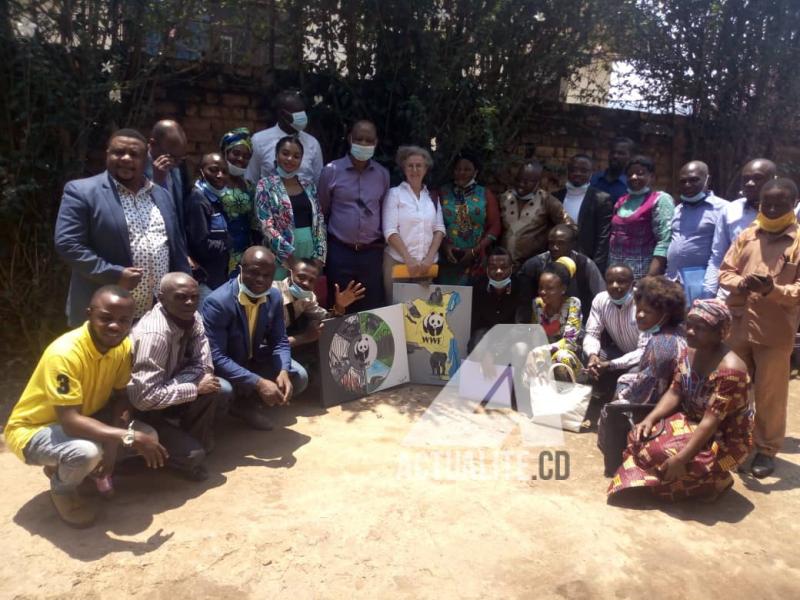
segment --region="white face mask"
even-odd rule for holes
[[[576,186],[567,180],[566,185],[566,190],[574,192],[586,192],[590,184],[588,182],[580,186]]]
[[[235,165],[228,161],[226,161],[229,174],[235,177],[242,177],[246,173],[246,169]]]

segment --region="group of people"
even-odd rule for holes
[[[471,349],[494,324],[538,323],[545,331],[553,361],[593,380],[599,403],[653,405],[634,431],[608,493],[645,486],[664,496],[717,495],[733,482],[728,472],[748,458],[754,420],[756,453],[750,468],[757,478],[770,475],[785,432],[790,355],[800,316],[800,244],[795,209],[798,188],[767,159],[752,160],[742,170],[743,198],[728,203],[713,194],[707,165],[691,160],[680,171],[680,202],[653,188],[655,165],[627,137],[612,140],[607,170],[596,172],[590,156],[578,154],[568,160],[566,187],[552,194],[540,187],[543,165],[530,159],[518,169],[513,186],[498,197],[477,181],[483,167],[477,154],[464,150],[453,160],[451,181],[435,188],[427,186],[433,156],[420,146],[400,146],[395,159],[404,181],[391,188],[389,171],[373,159],[379,136],[374,123],[363,119],[350,127],[348,154],[324,165],[319,142],[304,130],[309,121],[301,95],[285,91],[275,97],[276,126],[253,134],[243,127],[224,134],[218,149],[203,155],[193,183],[184,165],[186,137],[177,121],[158,121],[148,139],[134,129],[118,129],[108,140],[105,173],[66,184],[55,230],[55,249],[71,270],[66,316],[74,329],[48,346],[5,427],[6,444],[26,463],[44,466],[57,514],[74,526],[86,526],[95,520],[95,505],[78,492],[82,484],[112,494],[114,462],[138,454],[152,467],[170,466],[195,481],[207,478],[204,459],[215,448],[214,421],[224,410],[260,430],[272,429],[268,407],[285,404],[308,385],[302,355],[318,339],[323,319],[392,304],[392,283],[397,280],[469,285],[473,288]],[[755,389],[755,421],[747,401],[751,379]]]

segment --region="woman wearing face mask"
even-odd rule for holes
[[[722,301],[714,300],[695,300],[686,320],[688,349],[684,348],[679,356],[671,386],[661,397],[657,405],[630,433],[624,463],[617,471],[608,489],[608,496],[633,488],[646,488],[657,497],[672,501],[693,497],[714,500],[733,485],[732,471],[747,458],[752,444],[753,416],[748,404],[750,381],[746,363],[724,343],[732,322],[730,310]]]
[[[253,150],[251,135],[247,128],[238,128],[227,133],[221,138],[220,149],[227,166],[228,176],[228,186],[221,198],[231,240],[231,254],[229,267],[232,272],[238,264],[245,249],[254,244],[259,244],[261,235],[259,229],[254,207],[255,186],[244,178]]]
[[[275,150],[277,174],[265,176],[259,181],[256,191],[256,210],[266,245],[272,249],[280,265],[276,268],[275,279],[284,279],[296,260],[300,258],[312,260],[320,269],[325,261],[327,247],[324,220],[318,201],[316,187],[312,182],[301,180],[297,174],[303,155],[303,146],[295,136],[286,136],[277,142]]]
[[[533,314],[532,323],[542,325],[549,342],[549,350],[552,362],[565,365],[571,369],[576,376],[581,372],[582,365],[578,355],[582,333],[581,303],[578,298],[567,296],[566,290],[576,269],[574,261],[567,257],[561,257],[556,262],[548,264],[539,277],[539,294],[533,303]],[[529,361],[535,360],[535,348],[529,356]]]
[[[424,279],[438,259],[438,251],[445,233],[441,206],[437,199],[432,198],[424,182],[425,176],[434,163],[428,150],[415,146],[402,146],[397,150],[396,161],[406,177],[403,183],[390,189],[383,204],[382,215],[382,224],[384,236],[387,242],[383,265],[384,287],[387,305],[392,303],[393,270],[396,265],[406,265],[410,279]]]
[[[453,183],[443,185],[439,194],[441,203],[446,234],[442,247],[445,259],[440,266],[439,282],[445,284],[469,285],[484,270],[486,250],[498,239],[501,231],[500,215],[497,200],[489,189],[477,184],[476,178],[480,169],[480,162],[474,154],[467,150],[456,156],[453,172]]]
[[[226,168],[222,155],[217,153],[203,155],[200,167],[200,176],[195,183],[189,201],[186,229],[188,251],[196,267],[193,271],[193,275],[200,285],[201,300],[227,280],[229,271],[230,238],[221,197],[225,194]]]
[[[674,210],[674,202],[671,196],[666,193],[652,190],[651,186],[654,181],[655,165],[650,158],[643,156],[636,156],[627,164],[626,171],[628,193],[620,198],[615,205],[612,219],[609,252],[609,263],[626,263],[633,271],[636,280],[648,275],[662,275],[665,271],[667,253],[672,236],[671,227]]]
[[[679,357],[686,347],[686,341],[681,330],[685,314],[685,296],[681,286],[663,276],[649,276],[641,279],[636,285],[634,296],[636,308],[636,322],[639,330],[648,340],[638,364],[636,372],[623,374],[618,378],[614,399],[611,403],[603,406],[598,426],[598,446],[604,453],[606,461],[605,475],[610,477],[619,464],[624,446],[624,434],[609,424],[609,406],[633,404],[640,405],[653,404],[660,398],[670,385]]]

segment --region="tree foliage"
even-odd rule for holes
[[[800,106],[800,80],[797,76],[797,66],[800,62],[800,4],[794,0],[638,0],[631,6],[637,13],[625,35],[624,55],[635,67],[634,71],[648,76],[631,83],[649,108],[668,112],[682,106],[688,109],[686,157],[702,157],[710,164],[723,193],[738,193],[738,171],[744,161],[758,156],[775,157],[781,144],[787,143],[787,133],[797,131],[797,113]]]

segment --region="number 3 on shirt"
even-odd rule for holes
[[[56,378],[59,385],[56,390],[60,394],[68,394],[70,390],[69,380],[67,375],[62,374],[58,374]]]

